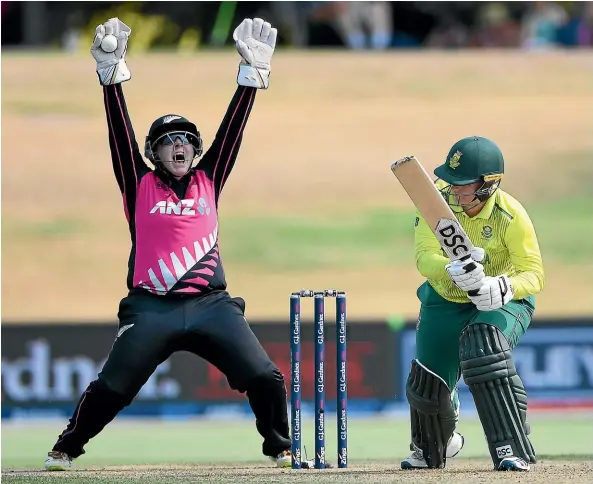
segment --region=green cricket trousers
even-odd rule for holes
[[[492,325],[498,328],[505,336],[511,349],[515,348],[523,334],[527,331],[533,315],[535,306],[534,297],[530,296],[521,300],[514,300],[499,309],[491,311],[479,311],[472,302],[464,303],[453,303],[441,297],[427,281],[417,289],[417,295],[422,304],[417,325],[416,342],[416,358],[425,366],[444,380],[452,392],[461,376],[459,349],[459,340],[462,330],[469,325],[481,323]]]

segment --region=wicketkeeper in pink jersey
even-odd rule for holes
[[[107,360],[98,376],[83,393],[68,424],[49,453],[44,467],[49,470],[65,470],[71,467],[72,460],[84,454],[84,445],[99,433],[125,407],[129,405],[156,368],[174,352],[189,351],[213,364],[227,377],[230,387],[246,394],[256,419],[256,426],[263,439],[262,451],[279,467],[291,466],[285,383],[282,375],[261,346],[244,317],[245,304],[241,298],[232,298],[228,292],[218,244],[218,201],[237,157],[246,125],[258,90],[268,88],[271,58],[276,45],[277,31],[261,19],[244,19],[232,35],[241,58],[237,80],[238,86],[210,148],[203,154],[203,141],[196,125],[180,114],[168,113],[158,118],[151,126],[142,150],[138,147],[121,85],[132,77],[124,59],[131,30],[118,19],[111,19],[97,27],[91,52],[97,63],[97,71],[104,99],[107,131],[114,173],[122,195],[123,207],[130,231],[131,249],[128,265],[128,292],[119,305],[119,329]],[[177,72],[171,65],[170,82],[173,91]],[[154,170],[145,163],[143,155],[153,164]]]

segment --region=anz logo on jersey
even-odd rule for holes
[[[197,206],[194,208],[196,201],[195,199],[183,199],[176,203],[170,200],[164,201],[160,201],[151,209],[150,214],[154,214],[156,213],[170,215],[193,216],[198,215],[209,215],[211,210],[205,199],[199,198]]]

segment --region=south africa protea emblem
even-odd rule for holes
[[[462,152],[458,151],[456,151],[450,159],[449,162],[449,166],[453,169],[457,168],[460,164],[459,160],[462,155]]]

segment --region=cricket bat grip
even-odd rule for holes
[[[467,292],[468,296],[476,296],[478,295],[479,289],[474,289],[472,290],[471,290]]]

